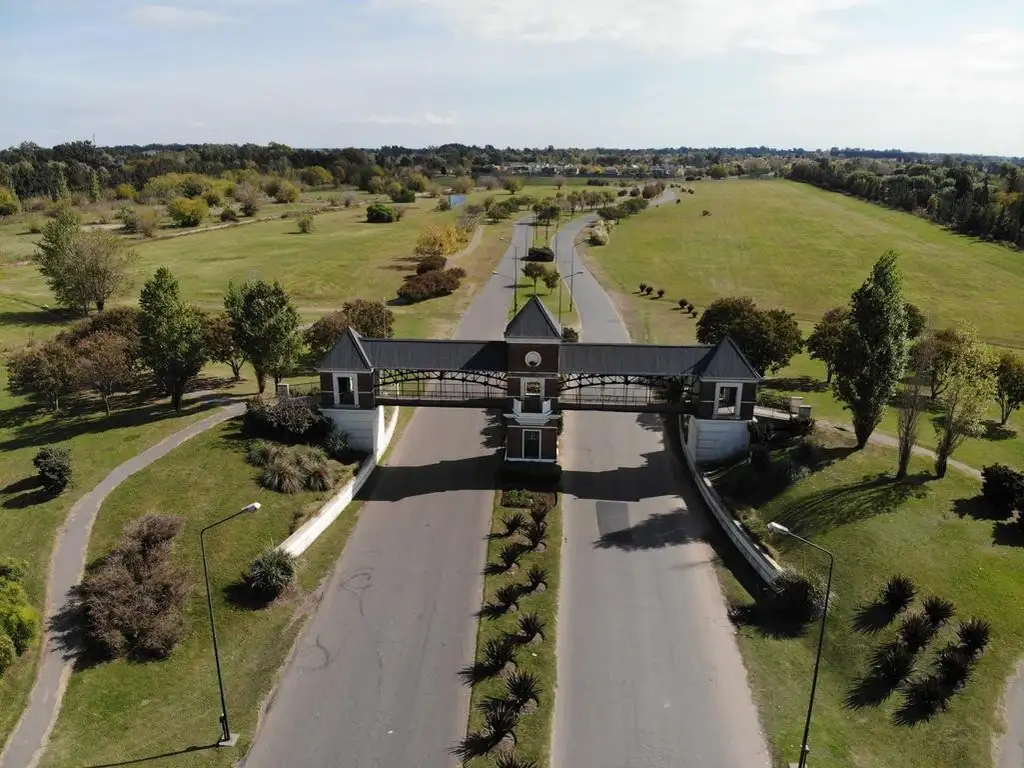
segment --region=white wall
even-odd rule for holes
[[[688,426],[688,447],[698,463],[722,461],[746,453],[749,449],[749,435],[748,422],[744,420],[721,419],[707,420],[692,418]]]
[[[324,409],[322,412],[333,420],[338,429],[348,436],[349,443],[354,449],[374,454],[378,451],[384,431],[384,408],[379,406],[371,410],[355,409]]]

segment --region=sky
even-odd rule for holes
[[[167,142],[279,142],[298,147],[466,144],[524,147],[562,146],[589,147],[756,146],[822,148],[845,146],[1024,156],[1024,3],[1020,0],[424,0],[169,0],[157,4],[124,0],[0,0],[0,43],[5,66],[0,78],[0,147],[31,140],[46,147],[72,139],[94,139],[99,144]]]

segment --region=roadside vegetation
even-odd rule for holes
[[[544,768],[548,763],[556,681],[555,632],[559,578],[561,531],[560,508],[556,494],[515,489],[496,494],[487,558],[474,664],[462,671],[463,680],[472,690],[467,738],[453,748],[453,754],[471,764]]]

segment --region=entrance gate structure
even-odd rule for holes
[[[698,461],[722,460],[747,451],[749,443],[748,423],[753,417],[759,375],[729,337],[715,345],[676,346],[632,344],[595,344],[563,341],[560,325],[538,298],[534,295],[506,326],[503,341],[380,339],[364,338],[350,327],[318,366],[320,378],[320,406],[357,449],[375,452],[384,428],[384,405],[501,409],[506,425],[505,461],[557,463],[562,413],[569,410],[682,414],[686,443]]]

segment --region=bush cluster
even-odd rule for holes
[[[333,423],[321,413],[311,399],[302,397],[283,397],[275,400],[257,396],[247,400],[243,424],[245,432],[249,436],[280,440],[284,442],[298,442],[321,443],[331,431]]]
[[[1009,517],[1015,509],[1024,509],[1024,474],[1004,465],[995,464],[984,467],[982,471],[983,482],[982,489],[982,496],[1001,517]]]
[[[553,249],[547,246],[540,246],[538,247],[529,247],[527,255],[524,259],[525,261],[552,262],[556,259]]]
[[[366,218],[368,223],[391,223],[399,220],[398,212],[394,206],[386,203],[371,203],[366,210]]]
[[[296,572],[296,559],[288,553],[276,547],[267,550],[254,559],[248,570],[243,576],[243,582],[257,597],[267,602],[273,601],[292,583]]]
[[[23,584],[28,572],[26,562],[8,558],[0,559],[0,675],[14,663],[15,658],[25,652],[35,637],[39,635],[40,625],[39,615],[31,605]]]
[[[286,447],[259,440],[249,444],[247,451],[247,458],[250,463],[261,469],[260,482],[265,488],[281,493],[296,493],[302,490],[321,491],[329,490],[334,485],[334,472],[328,462],[328,456],[323,449],[311,446],[300,446]]]
[[[72,475],[72,469],[69,452],[63,448],[44,447],[38,451],[33,460],[34,465],[45,490],[52,495],[56,495],[62,492],[70,482]]]
[[[220,213],[220,220],[223,222],[237,222],[239,218],[238,212],[230,206],[226,206]]]
[[[465,271],[460,268],[451,268],[442,270],[432,270],[409,277],[403,285],[399,287],[397,293],[400,298],[409,303],[416,303],[431,298],[449,295],[459,288],[461,284],[461,278],[465,276]]]
[[[300,216],[297,220],[297,225],[299,233],[308,234],[314,230],[314,216],[307,214]]]
[[[600,246],[607,245],[610,239],[610,235],[607,224],[604,220],[599,220],[591,227],[588,240],[590,244],[596,246]]]
[[[441,255],[429,255],[421,258],[417,264],[416,275],[422,275],[428,272],[444,269],[447,263],[446,257]]]
[[[179,197],[170,202],[167,207],[168,213],[171,218],[178,226],[187,227],[199,226],[209,214],[209,208],[205,200],[198,198]]]
[[[185,629],[184,605],[189,591],[186,573],[173,556],[173,543],[185,523],[179,516],[147,515],[127,525],[118,546],[88,573],[81,586],[80,597],[86,628],[86,640],[94,652],[110,658],[126,656],[141,659],[167,657],[182,637]]]

